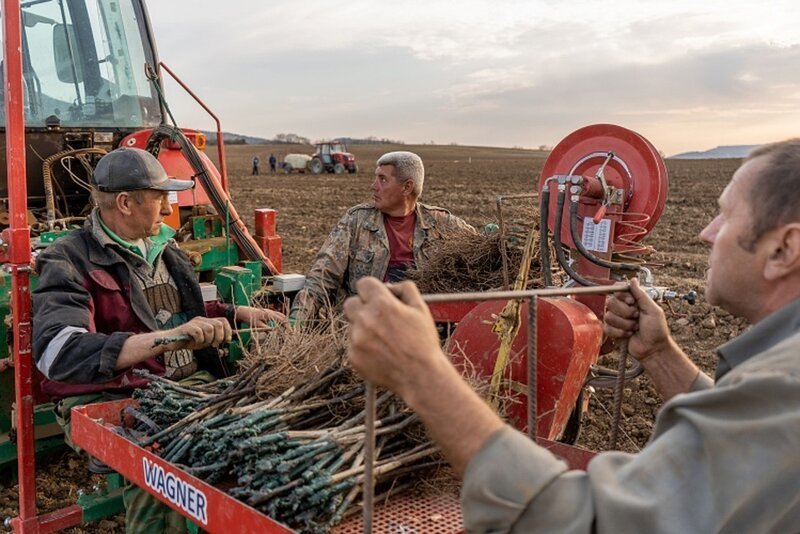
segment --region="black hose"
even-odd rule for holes
[[[214,207],[218,213],[228,213],[230,217],[230,229],[234,240],[250,260],[261,261],[268,275],[281,274],[255,242],[235,209],[230,203],[230,197],[217,186],[193,143],[176,127],[162,124],[154,128],[146,148],[157,157],[162,139],[169,138],[178,143],[185,157],[195,172],[195,176],[204,187]]]
[[[618,381],[619,371],[605,367],[595,365],[591,367],[592,376],[587,377],[584,383],[584,387],[589,386],[600,388],[606,388],[615,387]],[[643,374],[645,370],[643,366],[638,360],[631,358],[632,367],[625,371],[623,380],[628,381],[632,380]]]
[[[548,227],[549,205],[550,190],[549,183],[546,181],[541,193],[539,230],[540,234],[540,261],[542,272],[543,281],[545,287],[552,287],[552,277],[549,250]]]
[[[593,263],[602,267],[614,270],[619,270],[635,272],[639,272],[640,266],[634,264],[617,262],[612,262],[596,256],[586,248],[578,234],[577,228],[578,210],[578,201],[571,201],[570,210],[570,230],[572,239],[579,252],[588,260]]]
[[[554,237],[554,244],[556,251],[557,261],[571,279],[583,286],[598,286],[599,284],[592,282],[582,276],[572,269],[565,257],[563,246],[561,240],[561,234],[563,219],[563,210],[566,193],[564,190],[560,190],[557,199],[557,206],[555,223],[555,227],[553,231]]]
[[[94,154],[102,156],[108,152],[104,149],[98,148],[84,148],[82,149],[70,149],[61,151],[46,158],[42,163],[42,175],[45,195],[47,215],[47,221],[51,229],[56,217],[55,198],[53,184],[53,172],[52,167],[55,162],[67,157],[85,154]]]

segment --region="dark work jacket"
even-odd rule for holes
[[[154,316],[139,285],[131,283],[132,273],[126,260],[127,254],[117,245],[103,246],[93,234],[91,221],[86,226],[62,238],[45,250],[37,260],[38,286],[33,295],[33,354],[38,363],[52,339],[66,327],[85,328],[88,332],[71,335],[48,370],[48,377],[42,384],[43,391],[54,399],[99,392],[126,394],[148,383],[134,374],[132,369],[122,372],[114,370],[122,344],[133,334],[151,332],[158,329]],[[176,285],[188,320],[198,316],[223,317],[233,320],[234,307],[218,302],[204,303],[199,283],[188,259],[174,241],[170,241],[162,253],[162,258]],[[204,369],[219,377],[224,375],[218,351],[212,347],[194,351],[200,369]],[[135,365],[162,376],[165,370],[163,363],[154,357]]]

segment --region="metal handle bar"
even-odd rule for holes
[[[506,300],[513,299],[528,299],[534,297],[550,297],[589,294],[608,294],[630,290],[630,283],[625,282],[609,285],[584,287],[550,288],[514,291],[498,291],[428,294],[422,295],[423,301],[429,304],[474,301]]]

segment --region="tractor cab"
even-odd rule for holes
[[[321,141],[316,143],[316,149],[309,164],[310,170],[315,174],[319,174],[323,172],[342,174],[346,171],[352,174],[357,172],[358,168],[353,154],[349,152],[346,143],[339,141]]]
[[[88,193],[82,181],[86,176],[80,158],[92,164],[106,151],[113,150],[127,134],[159,125],[162,119],[162,111],[155,86],[147,77],[144,64],[157,65],[155,51],[143,20],[147,17],[142,3],[137,1],[102,2],[30,0],[21,2],[23,108],[26,131],[29,208],[34,211],[45,208],[49,196],[61,217],[78,216],[88,202]],[[51,195],[49,186],[42,177],[43,161],[60,152],[78,149],[97,149],[92,152],[73,156],[70,163],[62,164],[62,160],[49,162],[46,173],[52,179],[55,195]],[[0,157],[0,199],[7,214],[8,182],[4,152]],[[5,110],[0,106],[0,140],[5,145]]]
[[[0,83],[0,99],[15,94],[7,88],[19,81],[24,132],[16,128],[15,113],[7,115],[0,105],[0,144],[6,148],[0,155],[0,320],[0,470],[16,458],[15,389],[12,325],[20,321],[12,304],[11,246],[14,220],[27,225],[25,242],[33,262],[41,251],[84,222],[92,208],[90,196],[92,171],[103,155],[122,146],[151,150],[171,177],[197,182],[193,189],[169,194],[174,213],[163,221],[178,231],[177,238],[194,268],[209,300],[221,299],[238,304],[248,303],[251,296],[262,287],[263,278],[281,273],[281,240],[275,230],[276,211],[262,208],[255,213],[255,236],[251,234],[236,212],[228,192],[223,142],[217,143],[219,170],[205,152],[206,136],[200,131],[173,128],[164,124],[165,108],[161,103],[162,82],[157,75],[168,68],[158,61],[144,0],[22,0],[19,10],[18,50],[20,67]],[[51,404],[39,394],[35,396],[36,451],[64,445]],[[15,55],[5,49],[13,41],[4,34],[0,39],[4,62]],[[23,160],[22,172],[9,174],[7,160]],[[14,215],[14,201],[22,194],[26,205],[21,217]],[[231,361],[241,356],[234,347],[227,355]],[[11,60],[0,66],[0,79],[5,76],[3,67],[13,67]],[[31,290],[38,284],[35,271],[30,278]],[[11,150],[17,142],[25,150]],[[4,9],[3,18],[13,10]]]

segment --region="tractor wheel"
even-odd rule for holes
[[[358,172],[358,167],[355,165],[351,165],[348,170],[350,174],[354,174]]]
[[[333,168],[333,172],[338,175],[339,174],[343,174],[345,171],[345,167],[340,163],[336,163]]]
[[[290,163],[284,163],[283,168],[284,173],[287,174],[291,174],[293,167]]]
[[[308,166],[309,170],[314,174],[321,174],[324,170],[324,165],[321,159],[315,158],[309,161]]]

